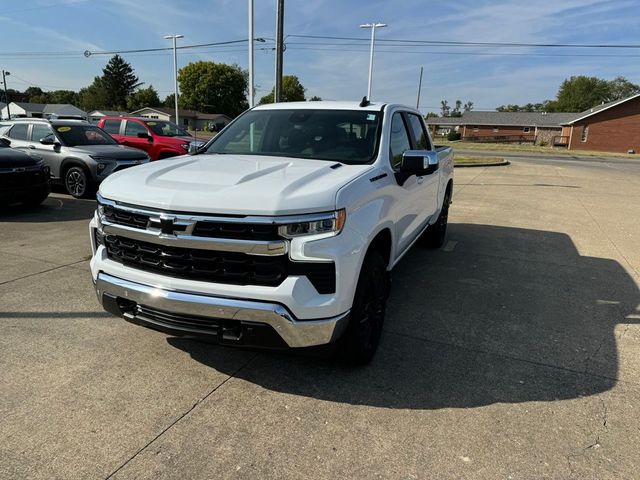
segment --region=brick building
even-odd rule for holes
[[[574,114],[575,118],[564,123],[562,135],[568,138],[568,148],[572,150],[589,150],[624,153],[631,152],[640,154],[640,93],[627,98],[597,106],[579,114]]]

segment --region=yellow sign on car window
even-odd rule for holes
[[[67,132],[71,130],[71,127],[65,126],[64,126],[57,128],[57,131],[60,132]]]

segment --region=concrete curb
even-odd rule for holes
[[[500,163],[487,163],[471,164],[455,165],[455,162],[453,167],[458,168],[464,168],[485,167],[495,167],[511,165],[509,161],[505,159]]]

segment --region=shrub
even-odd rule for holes
[[[459,132],[451,131],[447,136],[447,140],[450,141],[456,141],[461,139],[461,135]]]

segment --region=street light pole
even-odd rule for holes
[[[276,0],[276,51],[275,72],[274,103],[282,102],[282,86],[283,70],[284,32],[284,0]]]
[[[174,91],[175,109],[175,113],[176,125],[180,126],[179,125],[178,97],[178,80],[177,57],[177,51],[176,40],[180,38],[184,38],[184,35],[168,35],[163,38],[168,39],[172,39],[173,43],[173,52],[174,74]]]
[[[10,72],[3,70],[2,71],[3,80],[4,86],[5,98],[7,109],[7,119],[11,119],[10,112],[8,92],[7,91],[6,76],[10,76]]]
[[[381,23],[368,23],[360,25],[360,28],[370,28],[371,30],[370,60],[369,61],[369,74],[368,83],[367,98],[370,102],[371,99],[372,81],[373,68],[374,54],[375,34],[376,28],[382,28],[388,25]]]
[[[249,46],[249,54],[248,61],[249,65],[248,69],[249,77],[249,107],[252,108],[254,107],[254,20],[253,16],[254,10],[254,0],[248,0],[248,14]]]

